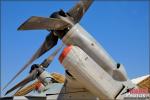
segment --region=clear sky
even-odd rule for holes
[[[149,16],[149,8],[148,1],[105,1],[99,1],[94,2],[90,8],[80,22],[81,25],[99,42],[100,42],[110,55],[117,61],[124,64],[126,70],[130,79],[145,75],[149,73]],[[40,16],[47,17],[53,12],[58,10],[62,8],[66,11],[74,5],[78,1],[41,1],[30,1],[2,1],[1,18],[1,83],[2,87],[12,78],[29,59],[39,47],[42,43],[49,32],[45,30],[27,31],[17,31],[17,28],[27,19],[32,16]],[[50,72],[58,72],[63,74],[64,72],[63,66],[58,62],[58,55],[53,62],[47,70]],[[30,69],[30,67],[28,67],[6,90],[2,92],[2,95],[11,87],[22,79],[27,76]],[[51,52],[55,50],[55,48],[48,52],[39,59],[33,63],[41,63]]]

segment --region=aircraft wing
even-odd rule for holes
[[[146,76],[142,76],[131,80],[135,85],[136,83],[138,87],[144,89],[148,89],[148,90],[150,94],[150,75],[144,75]]]
[[[90,93],[90,92],[83,87],[84,86],[79,83],[81,82],[79,82],[72,76],[67,71],[65,76],[66,78],[66,79],[60,91],[61,92],[55,93],[54,92],[52,93],[53,92],[49,93],[47,91],[47,99],[51,99],[64,100],[98,100],[98,98]]]
[[[83,85],[78,81],[67,71],[66,70],[65,77],[57,73],[53,73],[51,74],[53,77],[58,83],[53,83],[48,85],[46,90],[42,91],[41,93],[37,93],[37,92],[31,90],[34,90],[34,84],[29,86],[29,87],[26,88],[22,91],[18,92],[19,94],[19,96],[14,96],[10,97],[10,100],[18,100],[18,98],[22,100],[31,100],[29,99],[34,98],[38,100],[54,100],[52,99],[57,100],[99,100],[98,97],[97,97],[92,94],[86,89],[85,89]],[[2,98],[2,100],[5,99],[7,99],[7,97],[3,97],[5,98]],[[36,85],[36,82],[35,83]],[[23,96],[24,95],[26,96]]]

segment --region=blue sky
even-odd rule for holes
[[[130,79],[145,75],[149,73],[149,30],[149,14],[148,7],[149,9],[148,1],[144,1],[139,1],[95,1],[80,22],[81,25],[99,42],[100,42],[110,55],[117,61],[124,64],[126,70]],[[42,43],[48,33],[46,30],[26,31],[17,31],[17,28],[27,19],[32,16],[40,16],[47,17],[53,12],[62,8],[66,11],[73,6],[78,1],[62,1],[22,1],[21,2],[15,1],[2,1],[1,18],[1,83],[2,87],[13,77],[34,53],[39,47]],[[63,66],[59,63],[58,58],[58,54],[54,61],[47,70],[50,72],[58,72],[63,74],[64,72]],[[6,90],[1,93],[3,94],[8,89],[25,77],[28,73],[31,67],[28,67]],[[40,63],[50,54],[55,50],[55,48],[48,52],[39,59],[33,63]]]

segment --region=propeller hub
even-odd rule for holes
[[[59,12],[58,11],[53,13],[50,15],[50,18],[59,18],[58,15],[59,17]]]
[[[32,70],[37,70],[37,76],[38,76],[44,71],[44,67],[43,69],[42,66],[38,64],[33,64],[31,67],[30,72],[28,73],[32,73],[34,71]]]

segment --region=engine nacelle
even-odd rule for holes
[[[86,31],[78,24],[76,24],[76,25],[72,27],[70,31],[64,36],[62,40],[65,43],[63,44],[70,45],[74,45],[79,47],[86,53],[100,66],[113,77],[113,75],[121,76],[119,77],[114,77],[116,78],[120,78],[116,80],[122,81],[126,81],[127,79],[127,77],[125,73],[119,73],[121,72],[114,74],[114,70],[118,69],[117,68],[117,64],[111,57],[97,41]],[[126,71],[121,71],[124,72]]]
[[[81,84],[93,94],[100,97],[101,98],[114,99],[119,92],[123,87],[123,85],[119,82],[115,80],[100,66],[89,56],[81,49],[79,47],[75,46],[69,46],[65,48],[59,58],[60,61],[65,68],[67,70],[68,70],[79,83],[80,84]]]

